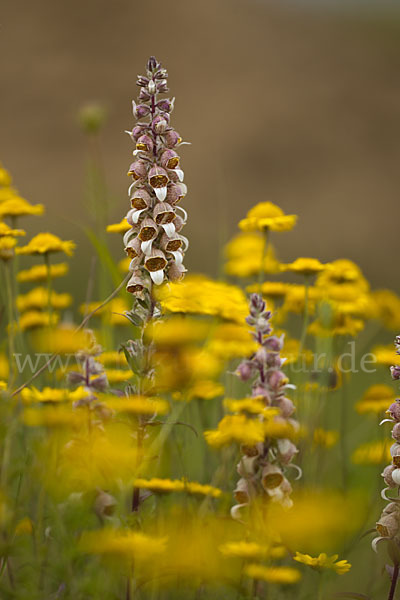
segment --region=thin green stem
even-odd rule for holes
[[[12,281],[10,271],[10,266],[9,261],[3,264],[5,275],[7,301],[8,319],[8,344],[9,362],[10,374],[8,387],[11,388],[15,378],[14,356],[15,350],[15,330],[16,324],[14,318],[14,302]]]
[[[300,358],[305,345],[307,335],[307,331],[309,320],[309,296],[310,278],[307,274],[305,277],[305,283],[304,308],[303,323],[301,335],[300,339],[299,352],[299,360]]]
[[[262,285],[264,281],[264,277],[265,273],[264,264],[266,256],[267,256],[269,243],[269,230],[267,226],[263,231],[263,246],[261,256],[261,260],[258,280],[259,292],[260,293],[261,293]]]

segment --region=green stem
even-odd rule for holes
[[[3,263],[4,267],[6,284],[7,305],[8,315],[8,344],[9,362],[10,374],[8,387],[11,388],[14,382],[15,376],[14,360],[15,346],[15,330],[16,324],[14,321],[14,304],[13,289],[9,262]]]
[[[264,281],[264,276],[265,272],[264,267],[264,262],[267,255],[269,243],[269,230],[267,226],[265,229],[264,227],[263,234],[264,242],[261,255],[261,261],[259,275],[258,279],[259,293],[261,293],[262,285]]]
[[[51,302],[52,288],[51,271],[50,266],[50,257],[48,252],[47,251],[44,255],[44,260],[46,268],[47,274],[47,307],[49,318],[49,329],[51,326],[52,306]]]
[[[307,331],[309,320],[309,296],[310,278],[307,274],[305,277],[305,286],[304,307],[304,311],[302,331],[301,333],[299,349],[299,360],[300,358],[305,345],[307,335]]]

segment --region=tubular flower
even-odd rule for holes
[[[37,254],[42,255],[58,252],[62,252],[71,257],[76,246],[76,244],[72,241],[63,241],[57,236],[50,233],[39,233],[25,246],[16,249],[16,254],[26,254],[33,255]]]
[[[298,562],[309,566],[315,570],[320,571],[327,569],[333,570],[338,574],[344,574],[348,572],[351,568],[351,564],[346,560],[342,560],[338,561],[338,555],[336,554],[329,557],[326,553],[322,553],[317,557],[314,558],[309,555],[297,552],[293,559]]]
[[[382,496],[388,503],[383,510],[380,518],[376,524],[376,529],[379,535],[373,540],[372,545],[374,550],[381,539],[390,539],[399,544],[400,540],[400,508],[397,496],[399,495],[400,485],[400,399],[398,398],[387,408],[388,419],[384,419],[381,424],[387,421],[391,422],[393,426],[391,434],[394,441],[390,448],[391,463],[383,469],[382,475],[386,487],[382,492]],[[391,371],[392,379],[396,381],[400,381],[400,370],[398,366],[391,366]],[[395,340],[396,353],[400,356],[400,336],[397,336]],[[396,497],[392,498],[386,494],[391,489],[396,489]]]
[[[295,408],[291,400],[286,397],[286,390],[291,387],[287,378],[281,369],[283,362],[280,356],[283,345],[283,337],[271,336],[272,329],[270,324],[271,312],[266,310],[266,306],[260,295],[253,294],[250,299],[250,314],[245,321],[254,329],[252,336],[257,345],[256,351],[239,365],[236,373],[242,381],[252,381],[252,398],[238,400],[226,399],[225,406],[237,413],[233,415],[226,415],[219,424],[217,430],[205,432],[206,441],[212,446],[217,447],[236,441],[241,444],[242,457],[236,468],[240,476],[234,494],[237,504],[230,512],[234,518],[241,518],[242,509],[260,499],[276,502],[288,507],[292,505],[290,497],[292,488],[285,474],[287,466],[291,463],[298,451],[293,441],[298,433],[298,423],[291,418]]]
[[[242,231],[249,232],[269,230],[282,232],[291,230],[295,226],[297,219],[297,215],[287,215],[276,205],[270,202],[262,202],[250,209],[245,218],[239,222],[239,227]]]
[[[175,281],[182,279],[186,270],[183,264],[183,258],[188,245],[187,239],[179,233],[186,221],[186,211],[177,205],[186,195],[186,187],[183,182],[184,174],[180,167],[180,158],[175,150],[183,141],[170,125],[170,114],[173,110],[174,100],[159,99],[159,95],[168,91],[167,84],[168,73],[155,58],[151,57],[148,62],[146,76],[139,76],[137,83],[140,88],[139,103],[133,102],[133,113],[138,122],[132,131],[127,131],[135,145],[134,160],[126,173],[134,179],[129,188],[130,209],[125,218],[129,226],[125,233],[123,241],[127,255],[132,259],[128,270],[133,274],[127,285],[127,291],[136,295],[150,289],[152,283],[160,285],[164,280]],[[121,226],[120,231],[126,231]]]

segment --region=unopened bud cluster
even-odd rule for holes
[[[126,289],[134,295],[150,289],[152,284],[161,284],[164,280],[177,281],[184,277],[185,269],[183,263],[184,254],[188,246],[188,240],[180,233],[187,220],[187,212],[178,205],[185,196],[188,189],[183,182],[184,174],[180,167],[180,158],[176,150],[183,143],[180,137],[170,124],[170,116],[174,106],[174,99],[164,98],[158,96],[167,92],[167,72],[155,58],[151,57],[148,62],[146,76],[139,76],[137,82],[140,89],[137,103],[133,101],[133,113],[138,122],[132,130],[127,132],[135,144],[134,159],[127,173],[133,180],[128,193],[131,206],[126,218],[131,228],[124,235],[125,252],[132,259],[129,268],[132,274]]]
[[[252,294],[250,300],[250,314],[245,321],[253,328],[252,336],[260,347],[251,358],[243,361],[237,369],[237,375],[244,381],[252,381],[252,396],[262,400],[266,407],[277,408],[278,412],[273,421],[277,428],[282,425],[282,432],[287,428],[293,432],[297,432],[299,428],[298,422],[291,418],[295,410],[294,404],[286,395],[286,391],[292,387],[281,369],[284,362],[280,355],[284,345],[283,338],[271,335],[272,330],[270,322],[271,312],[267,310],[265,303],[260,295]],[[234,517],[240,505],[251,503],[253,499],[263,497],[289,507],[293,504],[290,498],[292,487],[286,476],[287,468],[299,450],[291,439],[266,437],[264,441],[253,447],[241,446],[242,456],[237,468],[240,476],[235,492],[235,497],[239,504],[231,510]],[[265,419],[261,413],[257,418]]]
[[[373,548],[375,549],[378,542],[383,539],[389,539],[400,546],[400,502],[398,498],[400,491],[400,398],[398,398],[389,407],[387,411],[389,418],[383,420],[381,424],[387,422],[393,423],[392,436],[394,442],[390,449],[392,460],[391,464],[385,467],[382,473],[382,476],[387,487],[382,491],[382,497],[389,502],[384,509],[379,520],[376,524],[376,529],[380,536],[373,540]],[[390,368],[393,380],[400,380],[400,369],[397,365]],[[400,356],[400,335],[395,338],[396,353]],[[397,493],[395,498],[389,498],[385,493],[391,489],[396,489]]]

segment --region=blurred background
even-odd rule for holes
[[[171,95],[176,96],[173,124],[184,138],[193,144],[182,148],[181,157],[189,192],[184,203],[190,218],[185,233],[192,241],[185,263],[190,269],[216,275],[222,246],[237,230],[237,223],[254,203],[269,200],[301,218],[295,230],[276,239],[279,256],[285,262],[299,256],[314,256],[326,261],[344,256],[358,262],[375,287],[389,286],[400,292],[397,272],[400,140],[400,12],[399,2],[334,0],[202,0],[148,1],[118,0],[34,0],[4,0],[0,16],[0,159],[11,172],[21,194],[33,203],[45,203],[47,211],[44,220],[29,216],[21,223],[31,233],[47,230],[80,244],[72,265],[73,278],[85,281],[94,251],[81,228],[94,222],[87,205],[87,166],[93,147],[79,124],[78,112],[91,101],[103,106],[108,114],[95,149],[109,190],[107,222],[119,222],[128,209],[126,172],[131,160],[132,142],[123,131],[132,127],[131,99],[137,97],[136,74],[143,72],[148,55],[153,54],[168,68]],[[123,258],[120,235],[107,236],[115,259]]]

